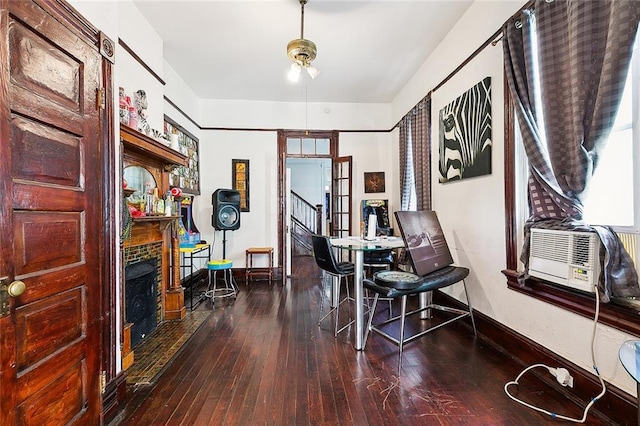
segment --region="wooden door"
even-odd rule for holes
[[[0,424],[96,424],[100,423],[101,285],[102,186],[100,154],[100,114],[95,97],[101,80],[101,58],[98,51],[63,25],[58,10],[47,11],[33,1],[0,0],[0,195],[0,279],[4,285],[17,281],[23,281],[27,289],[19,296],[9,298],[4,290],[2,297],[9,309],[0,317]]]
[[[332,236],[343,237],[353,235],[352,230],[352,156],[338,157],[332,160],[332,204],[331,208],[332,222]]]

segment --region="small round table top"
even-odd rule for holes
[[[622,344],[619,350],[619,359],[626,370],[636,382],[640,383],[640,340],[628,340]]]

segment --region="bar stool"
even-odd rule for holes
[[[218,298],[237,297],[237,285],[235,282],[232,271],[233,262],[228,259],[223,259],[221,260],[215,260],[207,262],[208,275],[208,288],[204,296],[211,298],[213,304],[215,305],[215,299]],[[217,271],[223,271],[224,286],[218,288],[217,283]],[[213,284],[211,277],[213,274]]]
[[[246,261],[245,280],[248,285],[250,278],[257,276],[267,276],[270,284],[272,282],[273,266],[273,247],[251,247],[246,250]],[[253,267],[254,255],[268,255],[268,267]]]

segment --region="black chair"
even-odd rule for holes
[[[364,256],[363,263],[368,277],[370,277],[376,272],[380,270],[388,269],[392,269],[395,263],[394,255],[393,250],[389,249],[390,250],[372,251],[365,251]]]
[[[333,300],[338,300],[341,293],[341,284],[344,278],[354,275],[354,264],[350,262],[337,262],[333,247],[328,237],[317,235],[312,235],[313,253],[316,263],[324,272],[326,277],[330,277],[331,287],[330,294],[338,296]],[[339,314],[340,306],[345,302],[349,303],[354,300],[349,296],[349,288],[346,284],[346,296],[340,300],[322,317],[322,313],[326,296],[326,292],[323,285],[318,324],[320,326],[325,319],[335,312],[335,316],[334,337],[354,322],[350,317],[347,324],[339,328]],[[328,303],[331,307],[332,302]]]
[[[421,245],[412,240],[406,253],[411,261],[414,271],[421,271],[430,268],[422,262],[429,263],[429,259],[418,259],[418,263],[412,256],[412,248],[420,245],[419,249],[422,254],[429,250],[436,252],[440,260],[443,256],[449,259],[443,267],[435,266],[436,270],[422,275],[411,272],[401,271],[382,271],[375,273],[372,280],[366,278],[363,283],[365,288],[375,293],[364,338],[365,347],[370,330],[381,335],[399,346],[398,373],[402,366],[402,356],[404,344],[408,343],[428,333],[453,322],[466,317],[470,317],[474,335],[477,334],[471,305],[466,285],[465,279],[469,274],[469,268],[451,265],[452,260],[437,218],[433,212],[401,212],[401,216],[395,215],[400,225],[405,215],[409,226],[420,226],[423,213],[427,213],[429,223],[423,225],[425,230],[416,232],[413,228],[408,235],[414,237],[418,235],[432,242],[431,246],[427,244]],[[464,310],[455,307],[445,306],[429,302],[426,306],[407,312],[407,302],[408,296],[424,293],[450,286],[462,281],[468,308]],[[455,316],[405,338],[405,329],[406,319],[411,316],[425,311],[431,313],[432,309],[455,314]],[[401,314],[394,317],[391,313],[389,318],[374,325],[375,308],[380,297],[396,299],[401,298]],[[393,336],[383,326],[397,321],[401,322],[399,336]],[[426,229],[431,230],[436,229],[437,236],[426,236]],[[403,230],[403,238],[407,244],[407,239]]]
[[[375,273],[384,270],[393,270],[396,263],[395,258],[392,248],[388,250],[372,251],[365,251],[363,258],[364,273],[365,278],[371,279]],[[388,301],[388,308],[391,315],[392,312],[392,299],[384,299]],[[366,298],[368,309],[371,309],[369,302],[371,298],[367,290]]]

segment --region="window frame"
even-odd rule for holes
[[[595,316],[595,299],[592,295],[578,293],[559,287],[541,279],[529,277],[525,279],[522,272],[518,272],[519,258],[518,240],[516,181],[516,129],[515,104],[510,94],[506,74],[503,79],[504,83],[504,172],[506,268],[502,272],[507,279],[507,285],[510,289],[591,319]],[[640,312],[632,308],[612,303],[601,303],[598,322],[634,335],[640,335]]]

